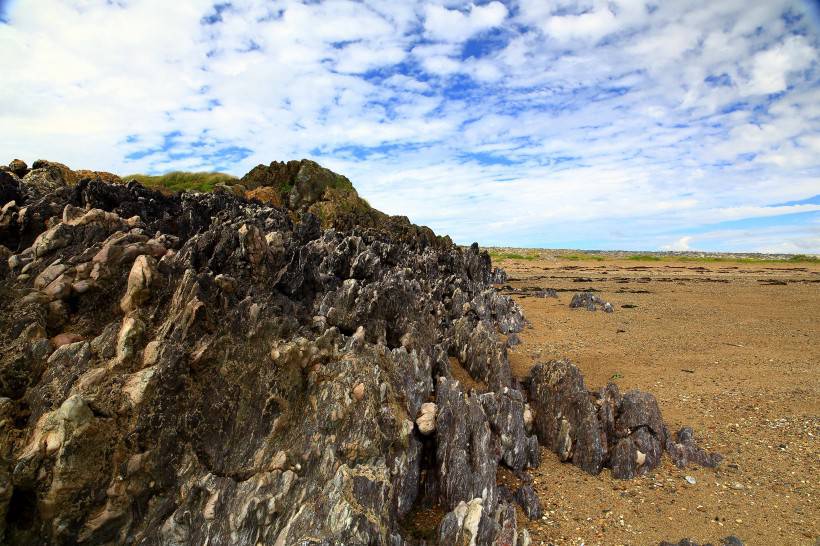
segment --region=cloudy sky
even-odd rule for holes
[[[219,170],[241,175],[258,163],[308,157],[348,176],[371,204],[387,212],[403,214],[463,243],[602,249],[684,249],[820,253],[820,10],[809,0],[665,0],[454,2],[396,0],[310,1],[23,0],[0,0],[0,150],[8,157],[57,159],[71,166],[126,173],[178,170]]]

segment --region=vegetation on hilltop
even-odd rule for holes
[[[514,260],[535,260],[540,256],[536,253],[528,253],[524,254],[516,252],[500,252],[493,250],[489,251],[490,256],[493,261]]]
[[[158,189],[166,189],[172,191],[195,191],[206,192],[213,191],[217,184],[221,184],[232,185],[238,182],[237,178],[229,174],[214,172],[191,172],[175,171],[161,175],[152,175],[134,174],[123,177],[123,180],[135,180],[147,187]]]

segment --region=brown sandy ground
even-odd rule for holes
[[[530,530],[534,544],[650,544],[687,537],[706,543],[734,533],[748,545],[820,545],[820,451],[820,264],[656,262],[644,263],[621,259],[574,261],[541,258],[534,260],[504,260],[499,263],[510,275],[508,292],[519,302],[531,324],[520,336],[523,343],[509,351],[514,373],[522,377],[535,362],[568,357],[583,370],[588,388],[597,388],[612,380],[624,391],[635,388],[655,393],[670,429],[690,424],[701,444],[726,456],[717,470],[695,467],[679,470],[668,461],[647,476],[628,481],[613,480],[607,471],[594,477],[544,451],[541,467],[531,472],[546,515],[538,522],[529,522],[519,513],[520,523]],[[616,308],[613,314],[568,308],[573,293],[593,288]],[[542,288],[558,289],[558,299],[528,294]],[[685,476],[696,479],[691,486]]]

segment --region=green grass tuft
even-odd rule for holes
[[[489,252],[490,256],[493,261],[514,260],[527,260],[529,261],[534,260],[538,257],[537,254],[526,254],[507,252]]]
[[[134,174],[123,177],[123,181],[136,180],[147,187],[154,188],[164,188],[175,192],[184,191],[191,191],[208,192],[212,191],[217,184],[222,183],[230,185],[237,183],[238,179],[231,175],[223,173],[213,172],[189,172],[176,171],[161,175],[150,175]]]

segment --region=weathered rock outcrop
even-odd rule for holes
[[[0,540],[9,544],[423,544],[430,540],[408,533],[404,524],[417,506],[439,504],[446,514],[431,535],[442,544],[528,544],[528,534],[518,531],[512,500],[499,498],[495,478],[499,464],[518,472],[539,462],[537,441],[525,430],[526,398],[512,380],[501,334],[515,334],[525,324],[518,306],[488,287],[495,275],[486,251],[460,248],[409,221],[356,207],[345,210],[334,191],[359,200],[346,180],[307,161],[256,168],[241,182],[251,191],[273,186],[283,207],[227,192],[162,194],[134,183],[111,184],[101,177],[64,172],[58,164],[37,161],[28,172],[20,164],[0,172]],[[457,360],[481,389],[468,389],[454,377],[450,359]],[[537,507],[531,490],[519,493],[520,501]]]
[[[413,251],[421,251],[430,246],[445,248],[452,246],[452,242],[447,236],[437,237],[430,228],[414,225],[404,216],[389,216],[372,207],[359,196],[349,179],[322,167],[314,161],[304,159],[299,161],[273,162],[269,165],[257,165],[238,182],[248,190],[246,196],[266,202],[283,205],[295,215],[309,213],[317,217],[322,227],[345,231],[360,229],[376,229],[389,235],[392,241],[406,243]],[[489,257],[484,253],[485,259],[489,265]],[[492,272],[484,272],[488,277]]]
[[[605,301],[600,297],[590,292],[579,292],[574,295],[569,305],[572,308],[583,308],[589,311],[595,311],[599,308],[605,312],[610,313],[614,311],[613,307],[610,303]]]
[[[614,477],[624,479],[647,473],[659,464],[664,450],[669,454],[675,464],[682,467],[691,462],[710,467],[716,466],[723,459],[719,454],[707,453],[695,444],[691,428],[683,428],[672,439],[664,422],[656,400],[651,394],[634,390],[621,394],[615,384],[611,383],[597,392],[588,391],[578,368],[564,359],[536,365],[531,371],[530,386],[530,403],[534,414],[533,421],[538,440],[564,461],[568,461],[595,475],[605,467],[611,468]]]

